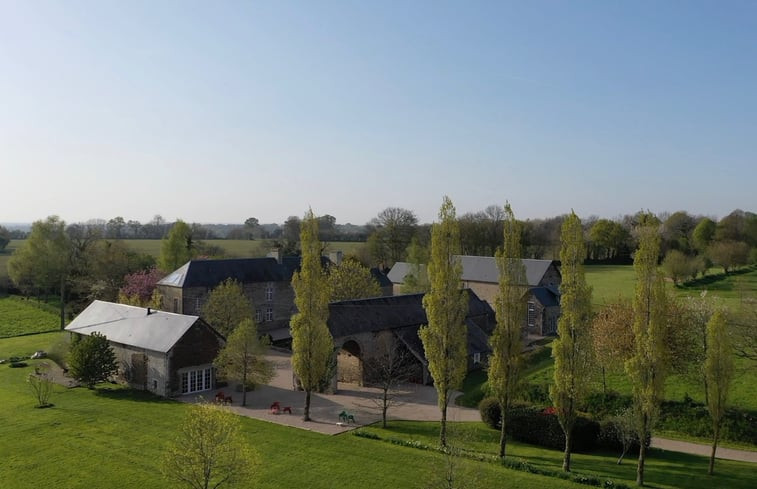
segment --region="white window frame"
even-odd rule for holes
[[[262,310],[258,308],[258,309],[255,310],[255,319],[256,323],[261,323],[263,319],[263,314]]]
[[[274,290],[274,286],[273,282],[268,282],[266,286],[265,293],[265,298],[266,302],[272,302],[273,300]]]
[[[185,368],[179,371],[180,381],[180,390],[182,395],[212,390],[214,385],[214,368],[207,364],[206,366]]]
[[[270,306],[266,308],[265,315],[265,322],[269,322],[274,320],[274,312],[273,307]]]
[[[477,352],[473,353],[473,363],[474,365],[482,363],[481,362],[481,354],[480,352]]]
[[[527,326],[531,327],[535,326],[536,320],[536,309],[535,302],[531,301],[528,301],[527,306]]]

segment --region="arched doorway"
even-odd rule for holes
[[[337,357],[337,382],[353,383],[363,385],[363,368],[361,354],[361,349],[358,343],[353,340],[348,340],[342,346]]]

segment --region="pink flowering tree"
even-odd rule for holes
[[[119,291],[119,302],[144,307],[160,308],[162,299],[156,287],[158,281],[162,279],[164,275],[161,271],[156,268],[152,268],[148,270],[144,270],[128,274],[124,278],[124,284]]]

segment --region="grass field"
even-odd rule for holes
[[[26,300],[16,296],[10,296],[4,297],[0,296],[0,338],[32,333],[52,331],[59,329],[60,321],[58,314],[50,310],[50,307],[43,304],[39,306],[34,300]]]
[[[167,442],[171,439],[188,407],[184,404],[115,388],[94,391],[83,388],[68,389],[57,387],[51,399],[54,408],[36,409],[25,379],[32,367],[13,369],[0,364],[0,485],[22,489],[39,487],[148,489],[167,487],[157,468]],[[445,469],[446,460],[442,455],[374,441],[346,434],[330,436],[240,417],[243,434],[251,446],[257,449],[261,461],[259,478],[247,487],[280,489],[285,488],[378,488],[429,488]],[[461,459],[458,471],[476,476],[476,487],[528,488],[533,487],[573,488],[586,487],[563,481],[506,469],[497,465]],[[61,333],[0,339],[0,358],[28,354],[39,349],[48,349]]]
[[[273,245],[273,240],[203,240],[207,245],[216,246],[222,249],[228,258],[233,258],[258,257],[267,255]],[[162,240],[123,240],[132,249],[139,252],[153,255],[157,258],[159,256]],[[326,248],[326,252],[336,251],[340,250],[346,255],[354,253],[361,247],[364,246],[364,242],[330,242]]]
[[[757,487],[757,468],[754,464],[717,460],[716,465],[716,475],[712,477],[707,476],[707,458],[651,449],[645,468],[645,481],[649,487],[675,487],[695,489],[710,489],[714,487],[744,489]],[[632,456],[621,465],[616,464],[618,454],[612,453],[572,454],[572,469],[574,473],[586,474],[610,479],[635,487],[636,461]],[[488,428],[482,423],[454,423],[450,425],[451,445],[474,453],[492,456],[497,454],[499,437],[499,432]],[[388,429],[371,426],[362,430],[379,435],[383,439],[393,438],[401,440],[414,441],[433,446],[438,441],[438,423],[420,422],[392,422]],[[562,462],[562,452],[509,441],[507,456],[524,460],[537,467],[556,471],[560,470]],[[553,479],[547,479],[543,487],[552,487]],[[373,440],[378,444],[383,442]]]

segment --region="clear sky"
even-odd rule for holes
[[[645,209],[723,216],[735,208],[757,211],[757,1],[530,1],[511,2],[370,1],[230,2],[0,0],[0,222],[26,222],[57,214],[69,222],[118,216],[146,221],[157,213],[170,220],[235,223],[253,215],[263,222],[281,222],[312,207],[317,214],[332,214],[340,222],[365,223],[388,205],[413,209],[423,223],[434,220],[444,194],[451,196],[459,214],[510,201],[518,218],[549,217],[574,210],[581,216],[612,217]]]

